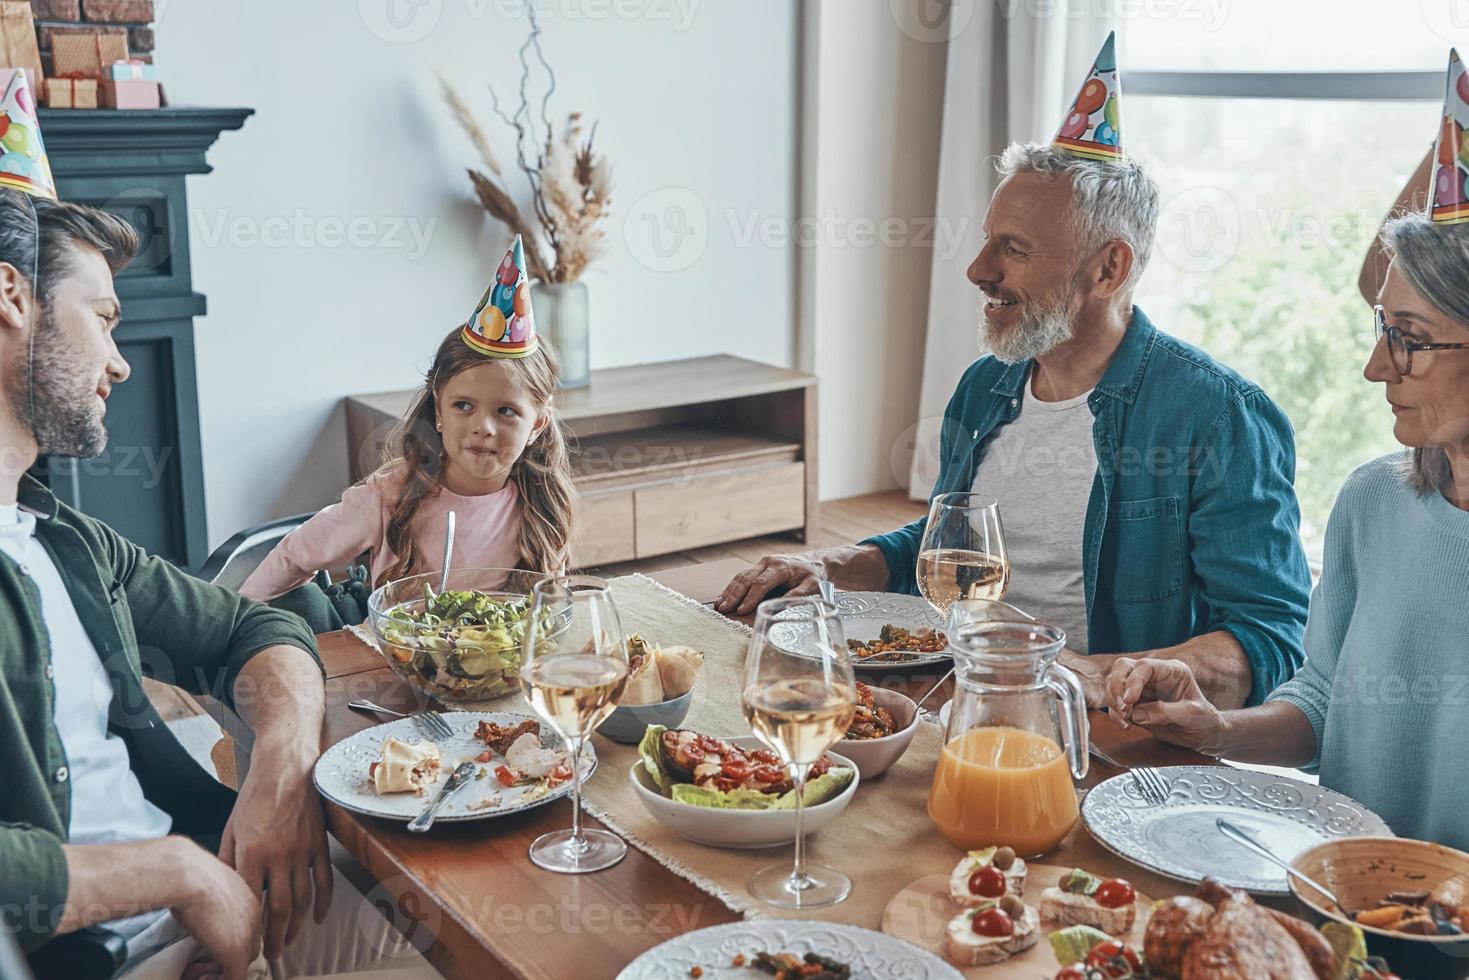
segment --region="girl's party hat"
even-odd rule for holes
[[[517,235],[497,270],[494,282],[488,287],[463,329],[463,339],[473,349],[491,357],[517,359],[527,357],[538,349],[538,339],[534,324],[529,283],[521,237]]]
[[[1105,161],[1121,160],[1124,155],[1120,133],[1120,84],[1115,51],[1115,31],[1107,37],[1088,76],[1053,141],[1054,145],[1076,156]]]
[[[1469,76],[1456,50],[1451,49],[1446,81],[1446,89],[1429,194],[1429,215],[1433,221],[1448,224],[1456,224],[1469,221],[1469,197],[1466,193],[1466,180],[1469,176]]]
[[[55,200],[57,195],[36,112],[35,101],[23,69],[0,68],[0,136],[0,186]]]

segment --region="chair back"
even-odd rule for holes
[[[281,539],[312,517],[314,513],[304,513],[247,528],[235,533],[212,552],[195,574],[197,578],[237,591]]]

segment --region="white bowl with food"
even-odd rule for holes
[[[792,844],[797,834],[794,789],[774,758],[754,736],[719,738],[650,725],[639,748],[642,756],[630,769],[629,777],[636,795],[653,817],[689,840],[714,847],[754,849]],[[803,828],[807,834],[818,831],[847,809],[861,778],[853,760],[836,752],[827,752],[808,780]],[[666,751],[665,731],[682,747],[690,737],[696,741],[692,750],[706,759],[718,760],[712,772],[702,763],[691,769],[685,764],[692,761],[683,750]]]
[[[906,752],[916,733],[918,710],[915,702],[900,692],[858,683],[858,715],[849,727],[846,736],[834,748],[855,763],[863,779],[872,779],[893,766]]]

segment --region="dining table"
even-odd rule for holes
[[[612,978],[642,952],[684,932],[739,920],[741,914],[633,845],[619,864],[595,874],[552,874],[533,865],[526,854],[535,837],[570,825],[570,800],[564,798],[530,810],[485,821],[442,823],[426,834],[410,834],[401,823],[359,815],[327,802],[328,829],[369,876],[366,899],[391,919],[437,970],[452,980],[499,978],[546,980]],[[348,708],[349,701],[366,699],[393,710],[416,711],[425,708],[424,697],[400,681],[376,651],[346,629],[316,637],[326,677],[322,750],[382,720]],[[1136,729],[1124,730],[1104,713],[1090,712],[1093,753],[1089,774],[1076,784],[1080,794],[1133,766],[1215,765],[1217,761],[1155,740]],[[1079,821],[1047,863],[1086,868],[1105,877],[1124,877],[1154,899],[1188,892],[1190,887],[1131,864],[1099,845]],[[699,603],[710,605],[733,574],[749,564],[738,558],[648,573],[648,577]],[[242,766],[252,737],[247,726],[227,708],[215,702],[207,708],[239,746]],[[930,689],[942,674],[929,672],[881,682],[913,696]],[[862,887],[861,867],[856,861],[850,870],[856,887]],[[588,813],[583,819],[588,827],[606,826]],[[880,782],[861,791],[881,792]],[[941,689],[933,705],[947,696]]]

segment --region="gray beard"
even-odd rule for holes
[[[980,334],[981,344],[999,360],[1008,364],[1016,364],[1045,355],[1073,337],[1074,323],[1064,300],[1042,307],[1033,307],[1024,314],[1020,322],[1012,329],[1001,335],[992,330],[986,313],[981,311]]]
[[[12,394],[13,409],[19,422],[33,433],[40,454],[88,459],[97,457],[106,447],[107,433],[102,419],[93,406],[91,396],[96,387],[96,380],[81,377],[74,364],[74,354],[65,344],[48,311],[42,318],[29,358],[16,358],[7,387]]]

